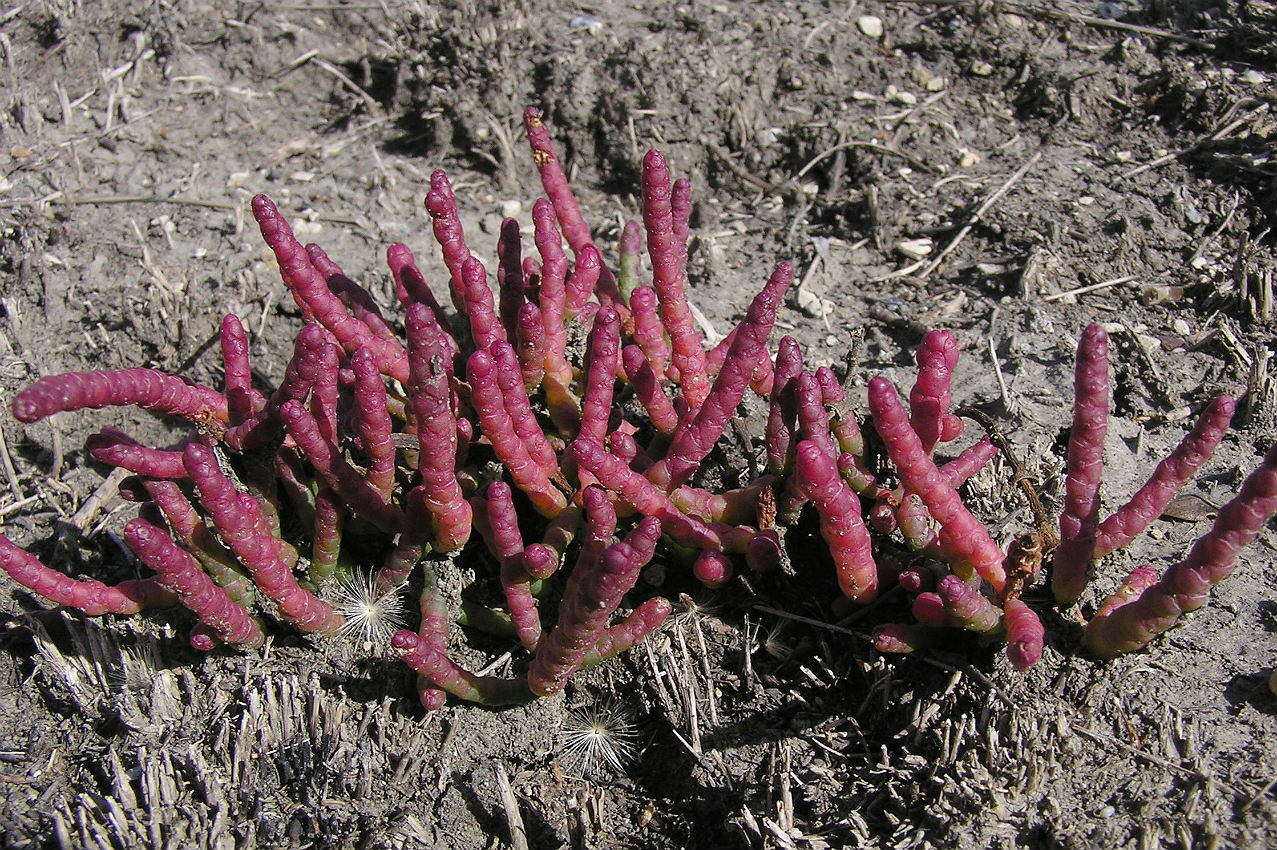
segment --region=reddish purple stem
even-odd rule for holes
[[[1077,349],[1074,383],[1074,414],[1068,450],[1064,505],[1059,519],[1060,541],[1053,558],[1052,589],[1056,600],[1064,604],[1075,602],[1081,595],[1086,585],[1088,568],[1095,555],[1100,500],[1099,491],[1103,468],[1104,441],[1107,429],[1109,394],[1107,335],[1099,324],[1091,324],[1084,330]]]
[[[987,529],[972,516],[953,487],[938,470],[913,428],[894,388],[886,378],[876,377],[869,382],[868,400],[874,423],[905,488],[919,495],[933,517],[947,533],[941,535],[941,544],[951,546],[954,571],[976,572],[1000,594],[1005,587],[1004,554],[992,539]]]
[[[192,611],[203,625],[209,628],[221,642],[248,648],[259,648],[266,640],[261,626],[245,607],[235,601],[205,573],[194,557],[177,545],[167,532],[141,519],[134,519],[125,526],[124,540],[141,561],[159,574],[159,581],[177,596],[183,605]]]
[[[1129,501],[1098,526],[1093,559],[1097,559],[1127,545],[1164,511],[1179,490],[1211,456],[1227,430],[1235,409],[1235,402],[1230,396],[1220,396],[1212,401],[1190,434],[1186,435],[1173,452],[1159,463],[1151,477]]]
[[[107,407],[135,405],[163,414],[175,415],[196,424],[220,430],[228,421],[227,403],[223,395],[210,388],[151,369],[135,367],[113,371],[74,372],[41,378],[15,395],[12,402],[12,411],[15,418],[24,423],[32,423],[58,412]]]

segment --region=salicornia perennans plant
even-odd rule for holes
[[[768,341],[793,273],[779,263],[735,329],[715,347],[707,347],[685,296],[690,183],[672,180],[663,155],[652,150],[642,162],[642,222],[625,225],[615,273],[593,241],[535,109],[524,120],[546,197],[532,207],[534,253],[526,252],[514,219],[501,225],[495,277],[470,252],[448,178],[436,171],[425,201],[448,273],[445,308],[405,245],[391,245],[386,256],[403,316],[402,334],[371,297],[316,245],[302,246],[268,197],[253,198],[253,213],[305,320],[280,385],[268,394],[253,386],[246,332],[233,314],[221,327],[222,391],[145,368],[66,374],[41,379],[14,397],[14,416],[29,423],[61,411],[129,404],[186,420],[194,429],[172,448],[149,448],[110,428],[88,439],[93,457],[131,472],[119,489],[140,508],[124,539],[154,576],[110,586],[57,573],[0,536],[0,566],[21,585],[88,614],[131,614],[151,606],[183,605],[194,614],[193,647],[259,647],[272,629],[264,615],[310,634],[376,637],[377,599],[407,584],[421,590],[418,626],[389,636],[394,651],[417,672],[422,704],[439,707],[447,694],[492,705],[559,692],[574,672],[631,648],[665,621],[671,603],[655,596],[613,619],[663,540],[705,585],[720,586],[741,566],[760,572],[784,563],[810,503],[843,595],[865,604],[896,583],[910,595],[914,623],[880,626],[876,644],[885,651],[910,651],[947,626],[1005,636],[1010,662],[1023,670],[1041,656],[1045,630],[1019,595],[1054,549],[1053,589],[1062,604],[1078,599],[1091,561],[1131,541],[1218,445],[1232,412],[1232,400],[1220,399],[1144,488],[1109,520],[1098,522],[1098,492],[1107,404],[1107,359],[1102,329],[1087,328],[1079,348],[1075,414],[1058,548],[1053,533],[1026,535],[1005,552],[965,505],[957,489],[997,453],[987,437],[940,464],[935,449],[962,436],[963,422],[951,408],[951,379],[959,357],[954,334],[935,330],[922,340],[908,410],[885,377],[869,381],[867,421],[851,412],[845,384],[827,367],[811,368],[787,335],[771,354]],[[1086,644],[1102,657],[1138,648],[1198,605],[1277,506],[1277,454],[1274,449],[1189,555],[1159,580],[1140,567],[1090,622]],[[460,604],[465,623],[503,630],[529,654],[522,674],[508,678],[475,674],[454,660],[456,603],[440,579],[450,557],[492,563],[505,605]],[[737,488],[714,486],[702,468],[751,389],[768,406],[758,474]],[[870,424],[890,462],[875,467],[865,441]],[[641,280],[639,258],[644,237],[652,277]]]

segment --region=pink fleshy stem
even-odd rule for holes
[[[756,523],[758,518],[758,506],[763,492],[775,486],[777,479],[770,475],[763,475],[745,486],[720,493],[685,485],[670,493],[670,500],[683,512],[695,515],[708,521],[735,524]]]
[[[573,591],[564,601],[558,623],[539,647],[528,673],[528,685],[533,692],[542,696],[560,692],[571,674],[579,669],[589,651],[603,635],[608,619],[637,580],[641,568],[651,559],[660,535],[660,522],[653,517],[645,517],[622,541],[611,546],[576,581]]]
[[[541,269],[537,302],[541,310],[546,330],[547,356],[556,360],[564,356],[566,349],[566,282],[568,267],[568,260],[563,250],[561,237],[555,222],[555,212],[550,202],[539,198],[533,205],[534,242],[541,259]],[[563,366],[556,366],[552,371],[564,371]]]
[[[471,338],[475,347],[486,350],[494,342],[506,340],[505,332],[497,315],[492,291],[488,284],[486,271],[481,261],[473,257],[469,257],[463,262],[461,272],[466,301],[465,310],[470,324]]]
[[[1159,576],[1155,568],[1151,565],[1146,564],[1137,567],[1129,573],[1119,588],[1105,600],[1095,614],[1093,619],[1101,619],[1107,617],[1119,608],[1139,598],[1145,590],[1157,583]]]
[[[689,228],[691,213],[691,182],[685,178],[679,178],[673,182],[671,189],[670,204],[673,221],[674,240],[680,247],[681,263],[685,271],[688,255]]]
[[[816,378],[804,370],[793,380],[793,385],[800,439],[811,441],[832,460],[839,456],[829,425],[829,416],[823,404],[823,395]]]
[[[237,603],[246,607],[253,605],[257,596],[251,577],[234,557],[210,531],[179,485],[172,481],[150,479],[141,481],[146,493],[162,514],[173,534],[199,560],[210,577]]]
[[[606,305],[597,313],[586,344],[585,377],[581,413],[581,424],[576,438],[604,444],[608,431],[608,423],[612,410],[613,393],[618,365],[620,342],[620,322],[615,310]]]
[[[86,450],[97,460],[126,470],[133,473],[153,478],[170,479],[186,478],[181,451],[155,449],[144,446],[122,432],[109,427],[96,434],[91,435],[86,441]]]
[[[531,500],[537,511],[548,518],[557,515],[567,504],[566,497],[552,482],[545,470],[534,460],[516,432],[497,381],[495,359],[486,351],[476,351],[469,358],[466,375],[470,388],[470,402],[479,417],[481,428],[497,456],[506,467],[515,483]]]
[[[934,642],[935,630],[924,626],[909,624],[884,624],[875,628],[873,635],[874,646],[880,652],[896,654],[907,654],[926,648]]]
[[[307,324],[299,333],[294,343],[294,353],[286,367],[283,380],[261,409],[248,419],[227,431],[225,435],[225,443],[236,451],[244,451],[261,446],[278,436],[281,428],[279,410],[284,403],[291,400],[301,401],[309,394],[326,362],[331,362],[334,343],[330,334],[319,324]]]
[[[714,550],[702,550],[694,560],[692,568],[693,575],[707,588],[714,589],[721,587],[732,577],[734,570],[732,560],[721,552]]]
[[[316,421],[324,438],[335,444],[338,439],[337,408],[338,404],[341,358],[336,347],[329,345],[321,348],[314,381],[311,387],[309,406],[312,415]]]
[[[878,483],[876,478],[866,467],[863,458],[848,451],[844,451],[838,458],[838,467],[841,475],[853,491],[868,498],[881,499],[885,497],[890,493],[888,489]]]
[[[605,487],[613,492],[626,504],[643,515],[660,519],[664,531],[681,544],[693,548],[724,549],[724,541],[713,527],[680,511],[669,498],[643,476],[631,470],[618,458],[610,454],[600,445],[588,442],[576,441],[571,445],[571,452],[581,467],[591,473]]]
[[[643,237],[641,227],[637,221],[627,220],[622,231],[619,250],[619,265],[617,283],[621,296],[630,304],[633,291],[640,285],[639,274]]]
[[[568,598],[574,593],[576,584],[597,562],[607,548],[612,544],[618,521],[616,510],[603,487],[592,483],[582,490],[581,502],[585,512],[584,532],[579,551],[572,570],[564,585],[563,598]]]
[[[334,295],[283,217],[270,199],[263,195],[253,197],[252,209],[264,239],[275,255],[284,281],[298,304],[312,313],[316,321],[328,329],[345,350],[352,351],[365,346],[374,353],[383,372],[402,382],[407,378],[407,354],[398,342],[379,337],[365,324],[349,314],[340,300]]]
[[[265,395],[253,388],[247,335],[241,322],[235,314],[229,314],[224,317],[221,327],[220,340],[224,366],[225,380],[224,393],[227,399],[229,425],[237,425],[252,416],[265,402]]]
[[[687,481],[711,450],[742,400],[756,364],[766,352],[766,344],[779,306],[792,280],[792,266],[786,262],[777,266],[762,290],[756,295],[740,325],[740,330],[710,392],[702,398],[688,427],[677,433],[666,458],[654,464],[647,474],[650,481],[667,492]],[[691,403],[685,380],[683,385],[684,397]]]
[[[911,607],[911,612],[915,619],[922,625],[935,628],[941,628],[953,626],[957,623],[951,617],[940,594],[935,592],[921,592],[915,598]]]
[[[487,487],[486,516],[495,555],[500,560],[500,580],[506,596],[508,608],[518,638],[525,648],[535,651],[541,639],[541,625],[536,601],[530,589],[531,578],[524,568],[522,556],[524,548],[510,486],[504,482],[496,481]]]
[[[513,679],[505,679],[493,676],[479,676],[462,668],[451,660],[443,647],[422,639],[411,631],[401,630],[392,637],[392,647],[402,660],[420,674],[427,684],[419,691],[424,705],[431,707],[441,707],[437,691],[442,690],[468,702],[491,706],[517,705],[526,703],[534,699],[525,681]]]
[[[74,372],[41,378],[15,395],[12,402],[13,416],[22,423],[32,423],[58,412],[107,407],[136,405],[159,413],[177,416],[219,434],[229,420],[226,400],[221,394],[210,388],[151,369],[135,367],[113,371]]]
[[[248,610],[233,599],[210,579],[193,556],[178,546],[165,531],[141,519],[133,519],[124,528],[124,540],[141,561],[159,574],[159,581],[166,587],[211,630],[221,642],[248,648],[259,648],[266,640],[261,626]]]
[[[315,513],[312,530],[311,562],[306,576],[312,584],[319,585],[331,578],[337,570],[341,547],[344,513],[341,509],[346,500],[340,498],[330,485],[325,484],[320,486],[315,499]]]
[[[862,602],[872,601],[878,593],[877,568],[874,562],[870,536],[862,520],[859,501],[839,476],[835,463],[815,442],[805,440],[799,443],[795,463],[795,474],[802,492],[815,506],[819,514],[821,533],[828,546],[835,563],[840,588],[847,597]]]
[[[582,659],[581,668],[587,669],[631,649],[663,624],[672,612],[672,605],[666,598],[655,597],[645,601],[618,624],[605,630],[596,643],[587,651]]]
[[[514,339],[524,386],[529,391],[541,385],[545,371],[545,329],[539,307],[535,303],[527,302],[520,307]]]
[[[899,506],[895,508],[894,515],[899,529],[910,551],[917,552],[923,551],[934,545],[937,540],[937,534],[930,524],[930,516],[921,498],[916,494],[906,492],[902,498]]]
[[[1131,499],[1098,527],[1093,558],[1097,559],[1128,544],[1162,513],[1178,491],[1212,455],[1227,430],[1235,409],[1235,402],[1231,397],[1221,396],[1213,400],[1199,419],[1191,433],[1185,436],[1172,453],[1161,461],[1150,478]]]
[[[249,495],[239,493],[232,482],[221,470],[211,449],[201,444],[193,443],[187,445],[184,456],[188,471],[200,495],[200,502],[208,513],[220,537],[228,543],[238,559],[248,568],[259,591],[275,603],[284,618],[304,632],[331,634],[341,629],[343,618],[332,607],[298,584],[287,562],[281,559],[281,543],[267,532],[266,522],[256,501]]]
[[[368,327],[371,332],[382,339],[399,344],[399,338],[392,328],[388,325],[370,293],[363,287],[345,274],[335,262],[331,260],[319,245],[311,243],[305,246],[305,250],[315,268],[325,280],[331,292],[338,297],[354,317]]]
[[[770,358],[764,350],[763,355],[755,367],[750,379],[750,387],[757,395],[765,397],[769,396],[774,382],[773,366]],[[706,354],[706,366],[708,374],[713,376],[718,374],[739,328],[735,327],[711,349]]]
[[[749,543],[745,552],[746,565],[753,571],[762,572],[772,569],[780,565],[784,560],[785,554],[778,531],[774,529],[763,529],[758,532]]]
[[[534,161],[539,171],[543,188],[557,216],[559,224],[570,247],[576,255],[587,245],[593,245],[592,239],[553,147],[538,109],[528,107],[523,114],[528,141],[532,149]]]
[[[442,328],[448,328],[448,318],[417,266],[411,250],[402,243],[391,244],[387,251],[387,262],[396,286],[396,296],[405,310],[416,302],[425,305],[433,314],[438,325]],[[454,356],[460,350],[455,340],[448,336],[449,346]]]
[[[775,377],[771,391],[769,414],[765,432],[768,471],[774,475],[783,475],[791,469],[793,460],[794,434],[797,427],[797,405],[795,394],[794,381],[803,370],[802,352],[793,337],[786,335],[781,338],[775,362]]]
[[[1006,654],[1015,669],[1021,671],[1025,671],[1039,660],[1043,652],[1045,632],[1040,619],[1036,613],[1018,598],[1008,598],[1004,606],[1004,623],[1007,634]]]
[[[634,324],[633,339],[642,351],[657,376],[667,376],[671,369],[671,352],[665,337],[665,329],[660,317],[656,292],[650,286],[638,286],[630,295],[630,304],[633,314]]]
[[[670,176],[665,158],[659,151],[651,150],[644,158],[642,179],[643,217],[652,267],[653,285],[659,300],[661,318],[671,342],[673,364],[678,370],[683,394],[692,410],[697,409],[704,403],[710,388],[705,361],[704,342],[686,300],[682,255],[682,248],[678,245],[671,205]]]
[[[378,491],[369,484],[364,475],[347,461],[333,443],[323,434],[319,424],[300,402],[288,401],[281,409],[281,416],[289,434],[315,470],[355,513],[385,531],[392,533],[397,532],[403,525],[403,514],[400,509],[384,501]]]
[[[529,107],[524,114],[526,132],[541,179],[542,185],[562,232],[579,264],[587,248],[597,249],[592,240],[588,227],[581,216],[577,203],[555,154],[538,110]],[[600,264],[596,292],[600,303],[609,303],[616,309],[624,325],[629,323],[629,314],[612,272],[604,265]]]
[[[1000,595],[1005,587],[1004,554],[992,539],[987,529],[973,517],[963,504],[958,494],[939,471],[914,430],[894,388],[886,378],[876,377],[869,382],[868,393],[869,406],[875,426],[906,489],[919,495],[932,516],[949,535],[954,572],[978,573]]]
[[[1221,509],[1210,531],[1197,540],[1186,557],[1169,568],[1159,581],[1143,591],[1137,599],[1093,618],[1086,628],[1083,643],[1096,655],[1106,658],[1138,650],[1175,624],[1183,613],[1194,611],[1208,603],[1212,587],[1232,574],[1239,551],[1251,542],[1277,510],[1277,449],[1277,444],[1268,451],[1262,464],[1246,478],[1238,495]]]
[[[457,435],[458,423],[452,408],[452,390],[444,359],[447,351],[443,331],[434,320],[434,316],[424,305],[414,304],[408,310],[406,325],[411,365],[411,379],[408,385],[410,404],[417,423],[419,450],[418,462],[423,481],[418,490],[435,528],[434,547],[443,552],[458,550],[470,536],[472,512],[463,495],[456,476]]]
[[[943,438],[954,439],[961,431],[961,421],[950,412],[951,400],[951,376],[958,360],[957,338],[949,330],[933,330],[926,334],[915,354],[918,371],[914,386],[910,392],[910,423],[918,435],[924,451],[929,455]],[[951,424],[950,419],[955,420],[958,425]]]
[[[980,633],[988,633],[999,627],[1002,621],[1002,612],[976,589],[956,575],[951,574],[941,579],[937,587],[937,592],[943,601],[946,610],[956,624],[966,629]]]
[[[1099,324],[1091,324],[1083,331],[1077,350],[1074,381],[1074,413],[1067,457],[1064,505],[1059,519],[1060,541],[1054,555],[1051,579],[1053,595],[1060,604],[1072,604],[1080,597],[1086,585],[1088,568],[1095,555],[1100,500],[1099,491],[1103,468],[1104,441],[1107,429],[1109,398],[1107,335]]]
[[[673,435],[678,428],[678,415],[660,383],[656,373],[638,345],[627,345],[622,352],[623,367],[639,401],[647,412],[652,425],[660,434]]]
[[[499,295],[498,302],[498,312],[508,340],[516,340],[519,311],[527,303],[525,291],[527,283],[522,266],[520,228],[517,219],[507,218],[502,221],[499,233],[497,251],[498,260],[497,277]]]
[[[177,597],[154,578],[124,581],[115,586],[108,586],[97,580],[80,581],[47,567],[36,558],[15,545],[5,536],[0,533],[0,569],[7,573],[15,582],[56,604],[74,608],[92,617],[108,613],[121,614],[134,614],[145,608],[177,605]]]
[[[987,435],[959,454],[959,456],[939,467],[941,473],[953,488],[960,487],[976,473],[985,467],[998,451]]]
[[[387,391],[373,355],[365,349],[360,349],[351,356],[351,366],[355,379],[353,392],[355,425],[359,434],[364,453],[369,462],[365,480],[384,502],[390,502],[395,482],[396,451],[393,442],[393,422],[387,404]]]
[[[583,248],[577,256],[575,265],[566,283],[566,296],[565,315],[570,319],[580,315],[585,306],[594,295],[602,274],[603,262],[598,249],[591,244]],[[615,310],[615,302],[609,300]]]
[[[633,469],[640,470],[649,466],[651,462],[632,435],[619,429],[607,435],[607,444],[608,450],[619,458]]]
[[[467,298],[463,267],[471,255],[466,243],[456,200],[446,173],[437,169],[430,176],[431,187],[425,199],[425,206],[432,220],[432,227],[435,238],[441,248],[444,261],[450,273],[450,292],[455,310],[463,314],[467,312]]]
[[[502,395],[503,404],[511,420],[513,429],[526,448],[533,461],[552,479],[559,470],[558,458],[532,408],[515,350],[506,342],[499,341],[493,343],[489,350],[494,362],[496,380]]]

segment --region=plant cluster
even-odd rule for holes
[[[532,207],[535,255],[526,253],[513,218],[501,224],[495,280],[469,250],[448,178],[435,171],[425,203],[447,268],[451,312],[442,306],[405,245],[391,245],[386,256],[404,316],[402,336],[368,293],[315,245],[302,246],[269,198],[254,197],[252,211],[305,320],[280,385],[267,394],[253,385],[246,332],[233,314],[220,328],[225,383],[221,391],[143,367],[41,378],[13,399],[14,416],[29,423],[61,411],[130,404],[190,421],[194,429],[174,447],[149,448],[110,428],[88,439],[92,457],[130,472],[120,492],[141,506],[124,539],[154,576],[110,586],[57,573],[0,535],[0,565],[13,579],[50,600],[91,614],[131,614],[152,606],[183,605],[194,614],[193,647],[258,647],[273,628],[264,615],[316,636],[358,631],[373,640],[387,597],[406,584],[420,589],[420,624],[389,636],[394,651],[418,673],[422,704],[439,707],[448,693],[477,703],[506,704],[560,691],[574,672],[633,647],[670,615],[670,601],[654,596],[612,621],[659,545],[709,587],[724,584],[742,566],[757,573],[782,567],[810,504],[843,595],[864,604],[893,584],[911,593],[914,623],[880,626],[876,644],[885,651],[910,651],[950,626],[1006,637],[1009,660],[1023,670],[1042,654],[1044,627],[1019,595],[1055,551],[1052,586],[1061,603],[1078,599],[1090,563],[1140,533],[1220,442],[1234,405],[1221,398],[1131,502],[1101,524],[1097,514],[1108,384],[1104,331],[1093,325],[1081,337],[1065,505],[1058,539],[1045,525],[1004,551],[964,504],[957,489],[998,451],[986,437],[939,466],[935,448],[960,437],[964,422],[951,408],[950,380],[959,355],[953,333],[934,330],[921,343],[908,409],[885,377],[870,380],[864,421],[849,408],[845,375],[807,365],[796,341],[783,336],[773,357],[767,344],[793,270],[780,263],[730,335],[710,348],[685,297],[690,183],[672,180],[663,155],[651,150],[642,163],[642,220],[625,226],[615,273],[592,239],[537,111],[529,109],[525,127],[546,195]],[[1158,581],[1150,568],[1139,568],[1093,618],[1085,642],[1102,657],[1136,649],[1201,603],[1277,506],[1277,452],[1274,448],[1190,554]],[[455,661],[456,600],[441,586],[441,566],[459,556],[494,564],[505,606],[461,605],[461,621],[504,631],[527,650],[526,673],[510,678],[475,674]],[[767,418],[750,480],[728,488],[700,471],[751,389],[766,402]],[[335,603],[334,587],[362,586],[356,605]],[[880,441],[889,463],[875,463],[866,439]],[[651,279],[639,278],[644,239]]]

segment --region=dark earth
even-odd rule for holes
[[[244,317],[262,375],[277,382],[300,320],[247,211],[252,193],[268,192],[297,227],[390,305],[384,246],[405,240],[437,282],[443,274],[422,202],[432,169],[448,169],[475,248],[491,258],[502,214],[527,222],[540,187],[521,133],[522,108],[540,106],[600,244],[612,251],[622,222],[636,214],[641,154],[656,145],[693,185],[691,298],[720,333],[734,325],[778,258],[793,260],[802,283],[779,319],[816,364],[841,364],[852,334],[863,331],[856,385],[881,372],[908,388],[914,347],[928,328],[951,327],[963,348],[953,396],[995,418],[1057,512],[1070,411],[1073,345],[1086,322],[1105,322],[1113,342],[1114,405],[1103,493],[1110,507],[1125,500],[1216,393],[1240,396],[1235,427],[1172,513],[1129,549],[1103,561],[1081,608],[1088,614],[1135,564],[1176,561],[1277,437],[1273,292],[1277,159],[1277,5],[1267,2],[770,2],[744,3],[102,2],[39,0],[0,8],[0,297],[2,531],[64,571],[115,581],[131,573],[117,534],[131,514],[81,444],[105,424],[162,445],[181,429],[134,410],[67,415],[24,428],[6,413],[13,393],[42,374],[143,364],[220,385],[216,329],[227,311]],[[1141,653],[1103,664],[1081,650],[1077,614],[1055,609],[1041,584],[1025,594],[1047,623],[1047,652],[1027,675],[1014,672],[998,649],[964,637],[924,656],[881,657],[865,638],[871,625],[901,616],[889,602],[847,616],[832,580],[777,576],[710,595],[670,571],[660,592],[686,594],[672,623],[636,651],[575,679],[566,695],[502,712],[453,703],[429,715],[417,704],[410,671],[380,648],[280,636],[265,653],[194,653],[182,612],[94,620],[54,610],[4,577],[0,597],[0,845],[13,848],[682,847],[1268,847],[1277,845],[1277,700],[1268,683],[1277,657],[1277,535],[1271,522],[1207,606]],[[1002,542],[1031,524],[1001,462],[971,483],[967,498]],[[585,762],[563,743],[587,710],[613,710],[613,736],[633,757]],[[508,662],[507,645],[475,637],[469,663]]]

